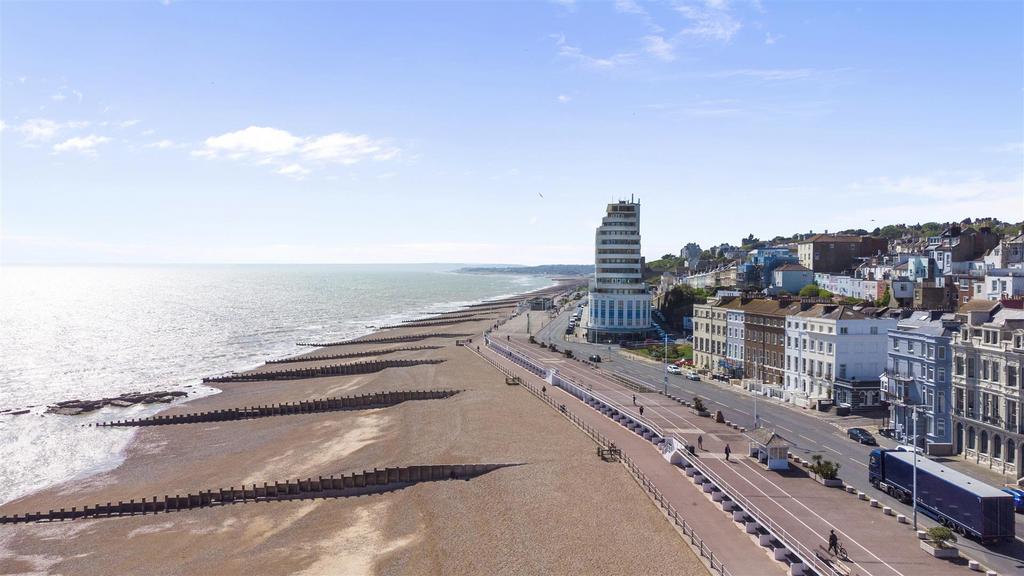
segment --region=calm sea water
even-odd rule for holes
[[[371,326],[386,325],[486,299],[527,291],[552,283],[540,277],[456,274],[437,266],[385,266],[321,265],[313,266],[191,266],[5,267],[0,270],[0,409],[33,407],[30,415],[0,415],[0,504],[65,479],[116,467],[133,430],[82,428],[85,423],[153,414],[165,406],[109,408],[79,417],[43,415],[46,405],[73,398],[90,399],[117,395],[125,392],[176,389],[188,390],[192,397],[217,392],[200,384],[201,377],[252,367],[262,362],[303,351],[294,343],[307,340],[336,341],[368,333]]]

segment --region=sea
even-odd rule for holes
[[[168,405],[109,407],[77,417],[45,414],[46,406],[68,399],[98,399],[128,392],[183,390],[193,398],[218,392],[202,384],[202,378],[255,367],[270,359],[281,358],[310,350],[296,345],[303,341],[339,341],[370,333],[374,328],[552,285],[550,278],[523,275],[458,273],[451,265],[165,265],[157,266],[5,266],[0,269],[0,410],[32,410],[22,415],[0,414],[0,504],[58,483],[111,469],[123,461],[123,452],[135,432],[131,429],[87,427],[82,424],[152,415]]]

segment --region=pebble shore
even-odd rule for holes
[[[0,527],[0,574],[535,574],[706,574],[704,567],[622,467],[596,458],[593,443],[570,423],[517,386],[506,386],[503,376],[469,350],[454,345],[454,339],[435,338],[416,343],[440,348],[391,352],[387,358],[445,360],[438,364],[393,368],[370,374],[286,380],[218,383],[221,393],[170,407],[163,415],[398,390],[460,389],[465,391],[447,399],[403,403],[385,408],[143,428],[138,431],[121,466],[109,472],[57,486],[0,506],[0,515],[189,492],[198,488],[342,474],[381,467],[452,463],[523,463],[472,479],[418,484],[392,492],[347,498],[250,503],[152,515]],[[307,355],[330,355],[394,347],[377,343],[313,349]],[[396,327],[366,337],[397,336],[437,331],[428,327]],[[493,319],[456,323],[457,332],[480,334]],[[293,363],[295,368],[329,365],[334,359]]]

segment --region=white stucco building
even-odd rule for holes
[[[867,308],[859,310],[843,305],[819,304],[786,318],[786,354],[784,388],[784,398],[801,406],[813,406],[819,401],[833,401],[861,405],[874,405],[879,401],[876,383],[874,393],[856,390],[855,382],[878,382],[879,376],[885,371],[887,356],[887,332],[897,326],[898,319],[888,316],[887,309]],[[854,390],[853,394],[868,394],[870,398],[842,398],[846,390]],[[844,393],[840,394],[835,391],[839,380]]]
[[[641,240],[639,228],[639,203],[621,201],[608,205],[606,215],[595,233],[595,275],[591,282],[588,300],[589,306],[589,321],[587,329],[587,340],[593,342],[610,342],[645,339],[651,327],[651,297],[648,288],[642,279]]]

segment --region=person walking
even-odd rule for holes
[[[639,407],[639,412],[640,416],[643,416],[644,411],[644,407],[642,405],[640,406]]]
[[[725,446],[724,450],[725,458],[726,461],[729,461],[731,453],[731,449],[728,443]]]
[[[542,386],[542,394],[546,395],[546,386]]]
[[[636,401],[636,396],[634,393],[632,396],[632,401],[634,406],[638,405],[637,404]]]
[[[699,450],[703,450],[703,437],[702,435],[698,435],[697,442],[697,446]]]
[[[828,538],[828,552],[831,553],[839,554],[838,542],[838,538],[833,529],[831,529]]]

